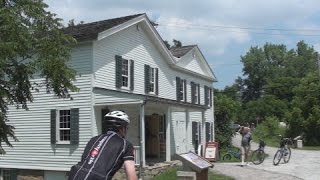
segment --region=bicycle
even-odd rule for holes
[[[265,155],[264,148],[266,144],[263,140],[259,139],[259,148],[256,150],[252,152],[251,157],[251,162],[256,165],[257,165],[261,164],[264,160],[265,159]]]
[[[274,165],[278,165],[283,157],[284,163],[288,163],[290,159],[291,155],[291,150],[289,146],[287,146],[292,144],[292,139],[290,138],[283,138],[280,134],[279,136],[281,137],[280,141],[280,145],[277,151],[274,156],[273,163]]]
[[[240,159],[241,159],[241,155],[240,150],[233,150],[233,148],[229,147],[227,147],[227,153],[224,155],[223,155],[222,159],[225,160],[231,160],[232,156],[235,158]]]

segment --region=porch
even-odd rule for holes
[[[190,134],[193,130],[192,123],[195,118],[199,123],[199,133],[197,141],[198,143],[202,142],[203,144],[206,140],[206,134],[205,136],[206,129],[205,125],[206,117],[205,119],[204,109],[194,108],[186,106],[178,106],[175,104],[158,101],[146,100],[140,101],[131,101],[111,103],[96,104],[94,107],[94,113],[95,119],[93,128],[96,134],[105,133],[105,126],[102,120],[105,114],[110,111],[117,110],[125,111],[129,115],[131,122],[126,137],[134,146],[135,161],[136,165],[142,164],[142,167],[151,166],[160,162],[171,161],[174,154],[179,153],[183,153],[191,150],[196,152],[194,145],[193,139]],[[197,112],[199,115],[193,118],[190,112]]]

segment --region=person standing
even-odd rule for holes
[[[124,138],[127,132],[130,121],[128,115],[121,111],[113,111],[105,115],[105,119],[108,129],[107,133],[96,136],[90,139],[86,146],[81,159],[76,165],[72,166],[69,175],[68,180],[111,180],[115,173],[124,165],[126,175],[128,180],[137,180],[137,176],[135,171],[134,154],[133,153],[134,149],[131,143]]]
[[[239,128],[239,133],[240,133],[242,137],[241,140],[241,165],[242,167],[245,165],[245,161],[247,165],[248,163],[248,158],[250,149],[251,135],[250,128],[248,127],[241,126],[240,130]]]

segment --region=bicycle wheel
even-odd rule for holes
[[[264,151],[260,150],[256,150],[252,153],[251,158],[251,160],[253,164],[257,165],[262,163],[263,162],[265,158],[265,154]]]
[[[222,159],[225,160],[231,160],[231,155],[229,154],[225,154]]]
[[[278,165],[279,164],[282,157],[282,153],[281,150],[279,150],[275,153],[274,157],[273,162],[274,165]]]
[[[290,159],[291,155],[291,150],[289,147],[285,150],[283,158],[285,163],[288,163]]]

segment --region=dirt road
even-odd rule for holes
[[[272,179],[287,180],[294,180],[298,179],[311,180],[320,180],[320,151],[309,151],[294,149],[292,149],[292,153],[291,158],[289,163],[285,164],[283,162],[276,166],[273,165],[272,160],[277,148],[267,147],[266,146],[265,151],[269,155],[261,165],[257,165],[251,164],[249,166],[241,167],[239,163],[216,163],[213,170],[233,177],[240,180],[253,180],[257,179],[266,180]],[[233,138],[233,145],[240,147],[240,135],[238,135]],[[252,149],[257,149],[258,145],[256,143],[252,143]]]

